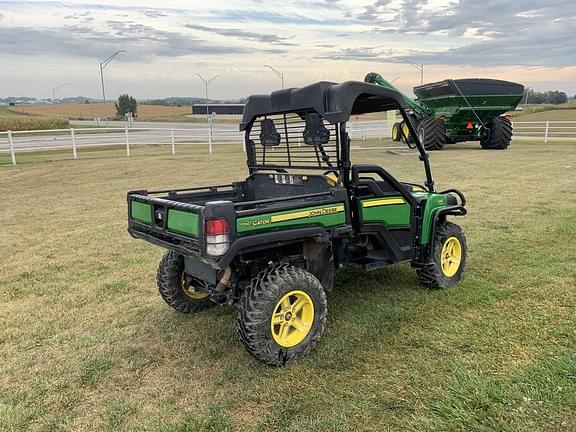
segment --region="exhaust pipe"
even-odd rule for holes
[[[232,271],[232,270],[230,266],[225,269],[223,276],[222,276],[215,289],[215,291],[220,293],[226,290],[229,286],[230,278]]]

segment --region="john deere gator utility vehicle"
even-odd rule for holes
[[[427,150],[440,150],[447,144],[468,141],[480,141],[481,147],[485,149],[501,150],[507,148],[510,144],[513,132],[511,122],[504,114],[515,109],[523,96],[525,86],[512,82],[490,79],[451,79],[415,87],[414,92],[418,99],[414,99],[400,92],[390,83],[377,73],[370,73],[365,77],[365,81],[396,90],[401,94],[410,111],[410,119],[418,132],[420,141]],[[405,121],[394,123],[392,130],[392,140],[401,141],[405,136],[410,144],[413,141]]]
[[[319,340],[325,326],[328,308],[325,291],[332,289],[335,268],[354,267],[369,271],[400,262],[410,262],[423,286],[442,289],[461,280],[466,261],[466,240],[460,227],[448,221],[448,216],[466,215],[464,194],[455,189],[436,192],[427,154],[408,118],[405,99],[397,91],[362,82],[329,83],[321,82],[301,88],[281,90],[248,98],[240,128],[244,132],[249,175],[245,180],[226,185],[153,191],[140,190],[128,192],[129,233],[168,250],[158,267],[157,282],[160,294],[172,308],[185,313],[197,312],[218,304],[236,305],[238,312],[236,330],[246,349],[259,360],[270,365],[281,365],[305,356]],[[398,181],[382,166],[370,164],[352,164],[350,156],[351,143],[345,125],[352,115],[398,109],[415,141],[425,173],[424,185]]]

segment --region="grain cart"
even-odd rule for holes
[[[416,136],[416,142],[426,179],[424,185],[398,181],[382,166],[371,164],[352,164],[350,156],[351,142],[345,125],[352,115],[399,109],[411,134],[417,134],[407,115],[405,99],[396,91],[368,83],[351,81],[340,84],[321,82],[301,88],[279,90],[269,95],[250,96],[246,104],[240,128],[244,132],[249,175],[245,180],[226,185],[153,191],[139,190],[128,193],[128,231],[135,237],[167,249],[158,269],[157,282],[160,294],[170,307],[184,313],[198,312],[217,304],[237,306],[236,330],[243,345],[258,360],[271,365],[281,365],[305,356],[318,341],[324,329],[327,315],[326,291],[332,288],[335,268],[352,267],[370,271],[399,262],[410,262],[423,286],[431,288],[443,288],[458,282],[463,274],[467,253],[465,237],[460,227],[447,218],[466,214],[464,194],[455,189],[436,192],[427,153]]]
[[[523,96],[524,86],[516,83],[491,79],[448,79],[443,81],[417,86],[414,90],[417,100],[401,93],[410,111],[410,117],[417,130],[421,141],[427,150],[440,150],[447,144],[468,141],[479,141],[483,149],[506,149],[509,145],[513,134],[511,121],[502,114],[515,109]],[[405,123],[399,122],[392,126],[392,139],[401,142],[403,135],[411,144],[413,139],[408,133]],[[394,86],[377,73],[369,73],[364,81],[380,85],[386,88],[395,89]]]

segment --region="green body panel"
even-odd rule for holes
[[[428,244],[430,240],[433,217],[434,217],[435,213],[439,208],[446,207],[448,203],[448,199],[446,195],[433,193],[422,193],[428,196],[424,209],[422,220],[422,228],[420,238],[420,244]],[[414,194],[419,195],[420,193]]]
[[[411,209],[409,204],[405,202],[401,203],[392,203],[399,199],[396,197],[379,197],[360,201],[362,223],[381,223],[388,228],[409,228],[411,221]],[[425,203],[422,219],[422,228],[420,238],[420,244],[426,244],[430,241],[432,222],[436,211],[440,208],[447,206],[448,200],[446,195],[427,192],[414,192],[414,196],[427,196]]]
[[[524,94],[514,94],[510,95],[493,95],[467,96],[464,98],[461,96],[450,96],[425,99],[420,100],[432,109],[435,117],[441,116],[445,117],[444,124],[445,124],[448,136],[455,135],[464,135],[469,134],[473,136],[478,135],[478,129],[466,129],[466,125],[471,122],[475,125],[479,124],[478,116],[481,121],[486,124],[491,120],[509,111],[514,110],[522,98]],[[475,114],[468,104],[468,103],[474,108]]]
[[[319,226],[323,228],[333,227],[346,224],[346,215],[344,203],[337,203],[328,205],[303,208],[289,211],[278,212],[238,218],[236,224],[237,233],[239,236],[274,230],[296,228],[304,226]]]
[[[140,202],[132,200],[131,203],[131,211],[132,219],[136,220],[143,223],[150,225],[151,224],[152,216],[151,208],[150,204]]]
[[[168,218],[167,225],[168,231],[170,231],[194,237],[198,237],[199,229],[199,214],[173,209],[168,209]]]
[[[405,202],[402,204],[384,205],[369,207],[363,207],[366,203],[377,202],[382,199],[378,198],[376,199],[362,200],[361,205],[361,211],[362,223],[382,223],[387,227],[393,228],[396,227],[408,227],[410,224],[411,212],[410,205]]]

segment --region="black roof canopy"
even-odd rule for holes
[[[332,124],[348,121],[351,115],[405,108],[404,98],[398,92],[374,84],[357,81],[348,81],[340,84],[329,82],[319,82],[304,87],[284,89],[275,91],[268,95],[255,95],[248,98],[240,125],[240,131],[245,130],[256,117],[267,115],[314,110]]]

